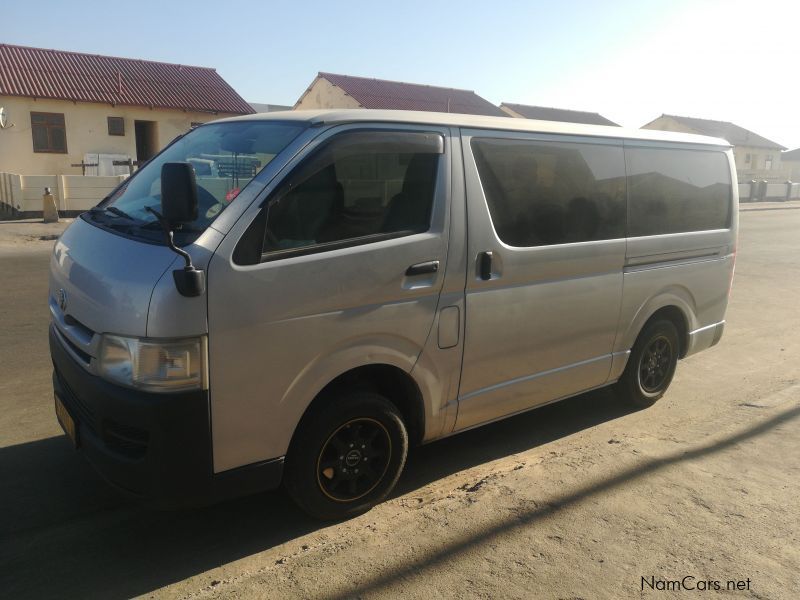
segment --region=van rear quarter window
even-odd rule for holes
[[[626,147],[625,154],[628,173],[629,209],[629,233],[631,237],[729,228],[731,219],[731,199],[732,189],[729,163],[726,155],[720,151],[690,150],[658,148]]]
[[[485,138],[474,138],[471,144],[494,227],[499,238],[508,246],[527,247],[620,238],[625,236],[626,207],[625,202],[625,176],[622,146]]]

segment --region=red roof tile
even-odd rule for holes
[[[352,97],[364,108],[375,109],[410,110],[498,116],[507,116],[502,110],[472,91],[358,77],[320,72],[318,76],[339,87]]]
[[[133,106],[153,107],[238,114],[249,114],[254,111],[213,69],[140,60],[0,44],[0,95],[32,97]]]
[[[598,113],[556,108],[534,106],[503,102],[500,106],[505,106],[525,118],[530,119],[553,121],[579,123],[612,126],[619,126],[617,124],[604,117]]]

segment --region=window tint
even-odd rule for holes
[[[347,133],[336,137],[291,174],[276,198],[269,206],[264,246],[264,252],[303,248],[349,240],[380,238],[384,236],[428,231],[430,223],[439,158],[443,150],[443,139],[439,134],[372,131]]]
[[[494,226],[500,239],[509,246],[526,247],[617,238],[625,237],[625,181],[622,147],[603,145],[475,138],[471,143]]]
[[[721,152],[710,151],[645,148],[626,148],[625,152],[629,181],[629,236],[640,236],[728,228],[730,224],[731,196],[731,181],[727,156]]]
[[[31,112],[31,127],[34,152],[63,153],[67,152],[66,136],[64,114],[60,113],[51,113]]]

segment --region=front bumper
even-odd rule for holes
[[[283,457],[215,474],[213,470],[209,397],[208,391],[199,391],[159,394],[130,389],[110,383],[90,373],[67,351],[51,325],[49,338],[51,355],[54,367],[53,378],[54,391],[77,424],[79,449],[100,474],[113,485],[127,494],[161,507],[170,507],[208,504],[222,499],[274,488],[280,484],[283,467]]]

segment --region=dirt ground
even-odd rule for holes
[[[416,449],[393,498],[365,515],[336,525],[321,525],[300,514],[281,493],[264,494],[194,511],[153,512],[120,500],[67,444],[53,416],[46,342],[46,249],[0,251],[0,529],[0,597],[307,598],[536,598],[549,599],[729,597],[790,600],[800,594],[800,316],[800,210],[743,207],[736,274],[725,335],[718,346],[681,362],[669,393],[652,409],[636,412],[622,410],[607,391],[588,394]],[[676,581],[694,589],[676,591]]]

